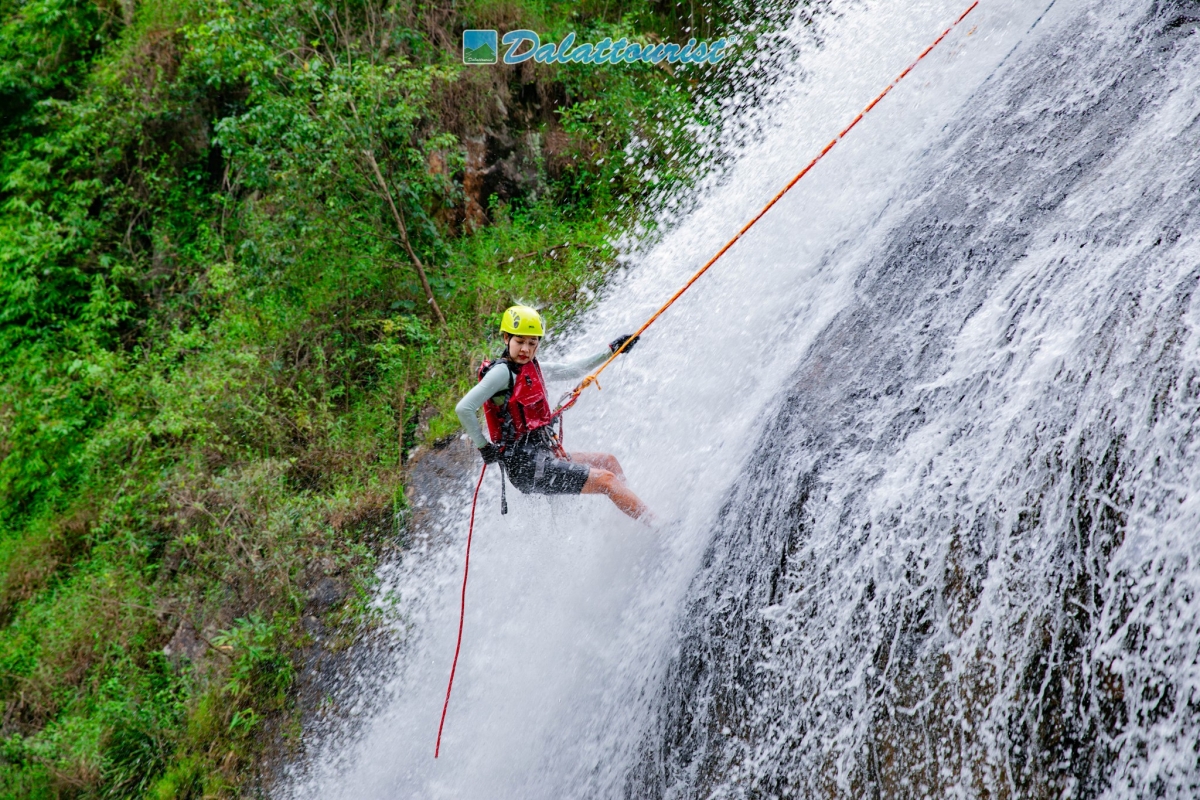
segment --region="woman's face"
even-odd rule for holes
[[[528,336],[508,335],[508,355],[514,362],[522,365],[532,360],[536,354],[540,341],[540,337]]]

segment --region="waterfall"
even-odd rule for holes
[[[453,645],[469,486],[447,487],[438,532],[427,535],[382,575],[404,644],[379,669],[390,676],[356,733],[327,741],[282,792],[289,797],[404,798],[1195,797],[1200,779],[1200,629],[1199,471],[1192,426],[1200,411],[1200,361],[1193,294],[1200,276],[1200,43],[1190,1],[988,0],[643,339],[568,416],[567,449],[615,452],[634,487],[669,524],[655,533],[625,519],[602,498],[509,496],[510,514],[501,518],[496,480],[481,495],[461,663],[440,760],[431,755]],[[628,267],[571,333],[549,342],[545,358],[583,354],[641,321],[963,9],[944,0],[848,3],[835,9],[759,111],[762,136],[738,143],[730,167],[707,183],[697,204],[651,247],[629,250]]]

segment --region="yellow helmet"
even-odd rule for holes
[[[523,336],[534,336],[539,337],[544,336],[544,330],[541,318],[537,311],[527,306],[518,305],[508,308],[503,314],[500,329],[506,333]]]

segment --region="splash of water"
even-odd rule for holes
[[[1196,342],[1198,259],[1200,37],[1185,4],[1143,4],[1136,8],[1084,4],[1056,9],[1042,38],[1015,57],[911,173],[915,184],[849,303],[808,348],[722,515],[704,566],[689,591],[689,610],[630,795],[638,797],[1147,797],[1195,797],[1198,785],[1200,618],[1195,421],[1200,410],[1200,350]]]

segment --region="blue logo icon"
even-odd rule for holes
[[[463,63],[468,65],[475,64],[495,64],[498,60],[498,38],[496,30],[464,30],[463,35]]]

